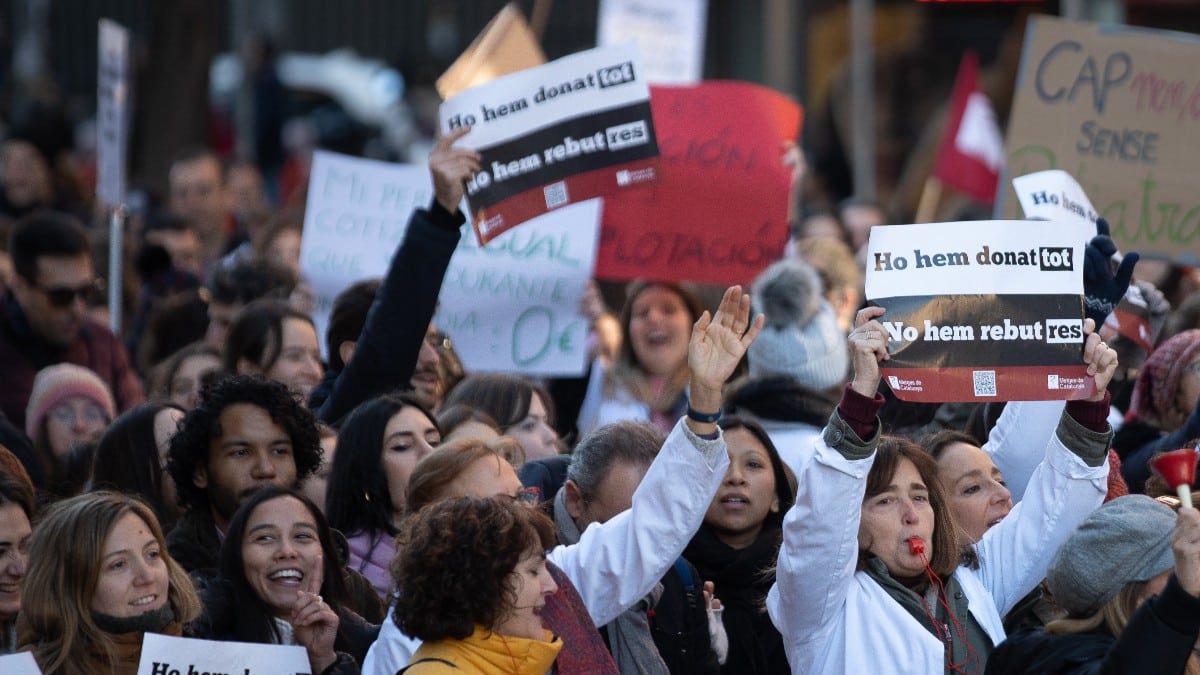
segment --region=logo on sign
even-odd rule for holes
[[[1046,333],[1046,342],[1052,344],[1076,343],[1083,339],[1082,320],[1078,319],[1047,319],[1045,323]]]
[[[635,77],[632,61],[628,61],[617,65],[599,69],[597,75],[601,88],[619,85],[633,81]]]
[[[1072,258],[1072,248],[1068,247],[1039,247],[1039,263],[1041,271],[1069,271],[1073,269]]]
[[[648,142],[649,136],[644,119],[628,123],[609,127],[605,132],[608,150],[617,150],[628,147],[644,144]]]
[[[1047,388],[1050,390],[1055,390],[1059,389],[1059,376],[1056,374],[1048,374]]]

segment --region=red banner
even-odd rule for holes
[[[606,197],[601,238],[595,273],[598,278],[613,280],[648,278],[720,284],[748,284],[761,270],[781,256],[788,235],[787,204],[790,173],[781,163],[783,142],[797,140],[802,116],[801,107],[780,93],[758,85],[728,81],[713,81],[685,87],[650,87],[652,114],[660,152],[659,180],[652,185]]]

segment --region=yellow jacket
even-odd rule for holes
[[[477,625],[474,633],[463,640],[442,640],[430,643],[423,643],[414,654],[405,675],[544,675],[552,667],[563,642],[549,631],[544,631],[545,640],[541,640],[504,636]]]

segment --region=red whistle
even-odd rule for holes
[[[909,546],[910,552],[912,554],[924,554],[924,541],[918,537],[914,536],[906,540]]]
[[[1176,490],[1182,506],[1192,508],[1190,486],[1194,480],[1198,456],[1195,450],[1189,447],[1160,454],[1151,459],[1150,464],[1153,471],[1163,478],[1166,483]]]

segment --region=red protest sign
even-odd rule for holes
[[[622,280],[644,277],[721,284],[748,283],[765,267],[781,256],[788,234],[786,218],[790,172],[781,164],[783,142],[797,139],[803,112],[799,105],[777,92],[755,84],[727,81],[712,81],[685,87],[650,87],[651,108],[660,151],[659,180],[655,184],[606,197],[596,276],[603,279]]]

